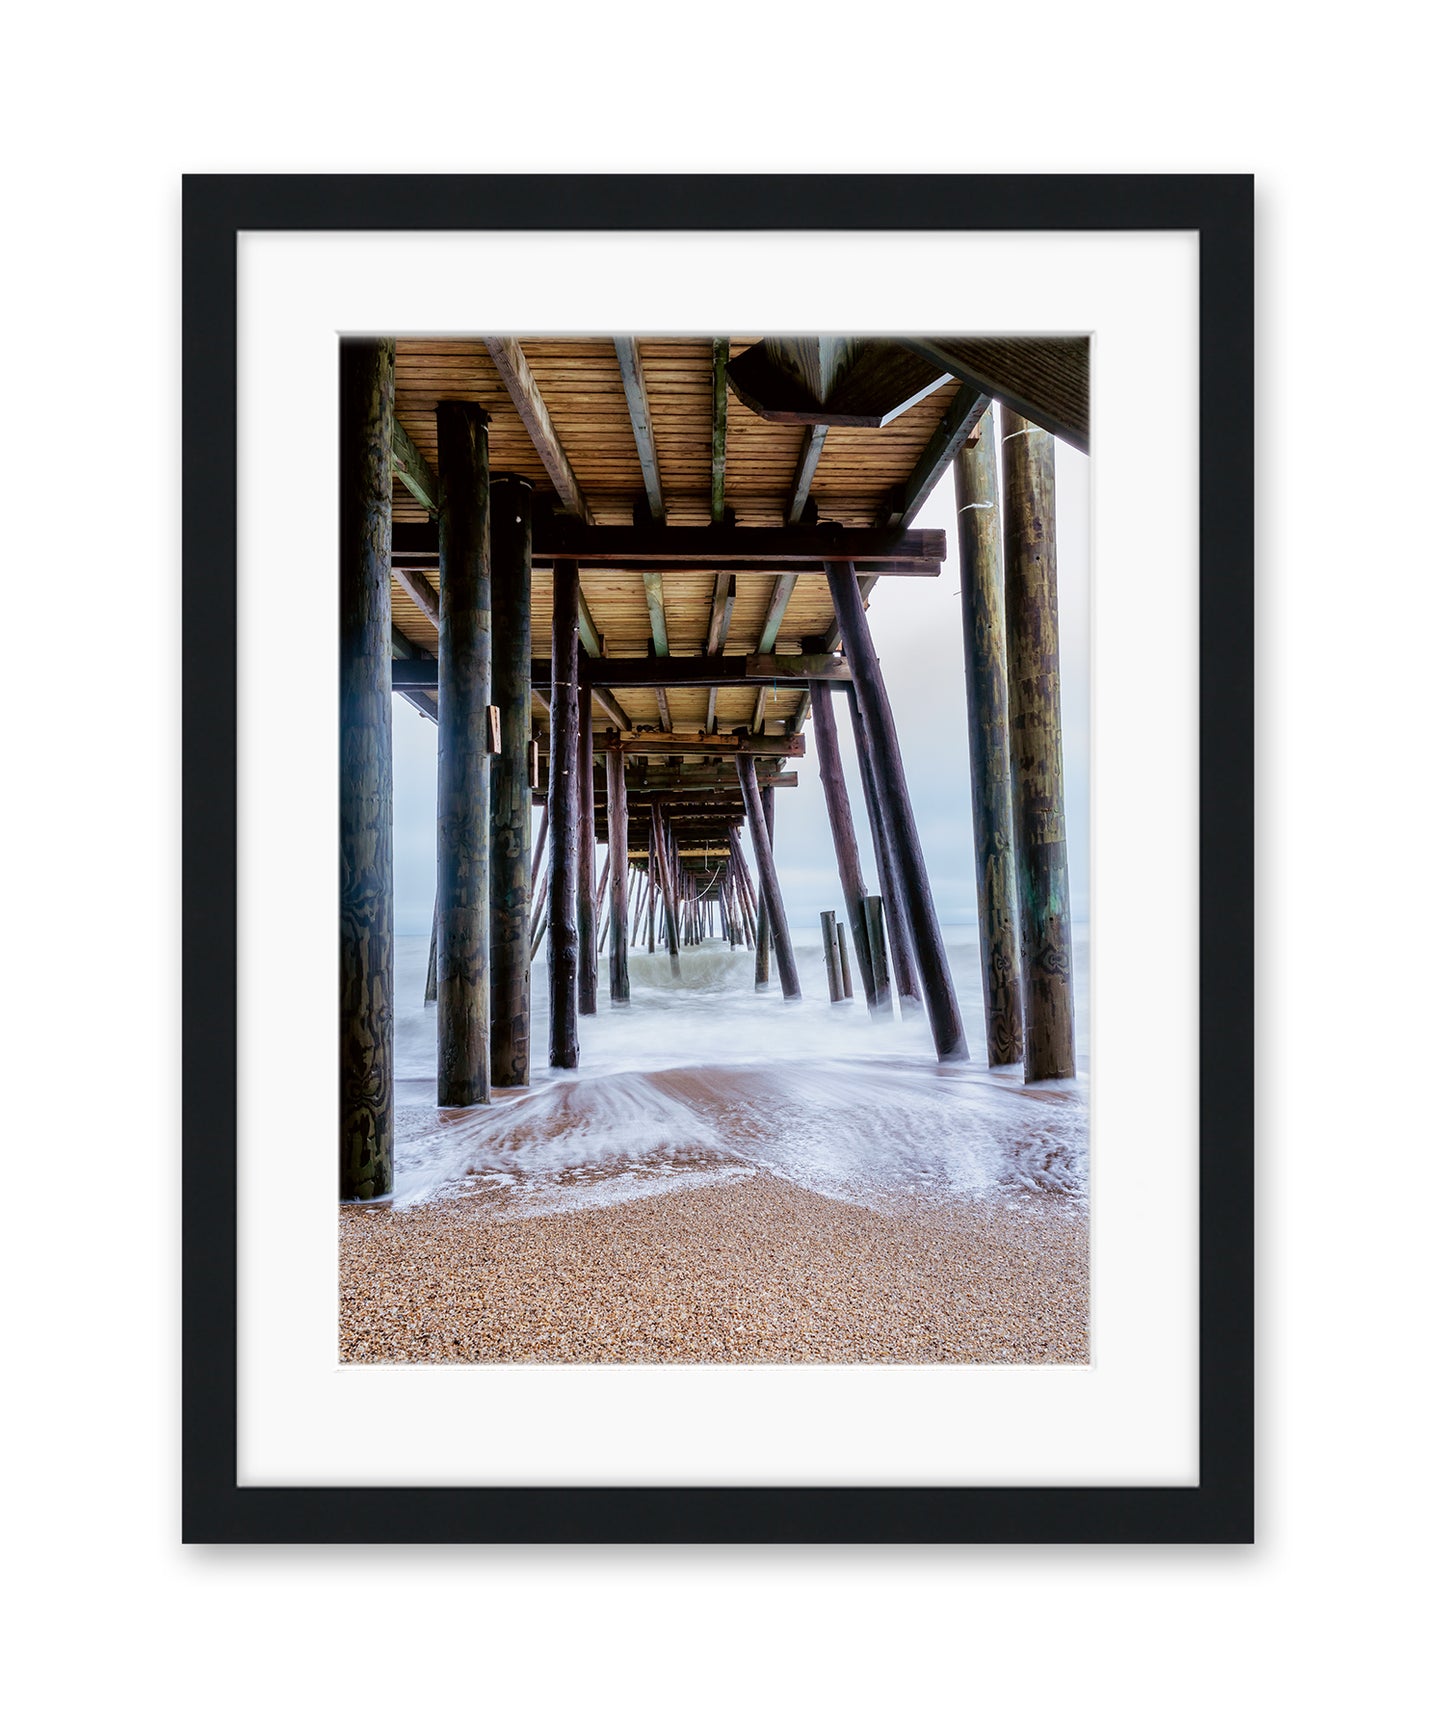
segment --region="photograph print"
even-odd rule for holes
[[[1089,1007],[1089,336],[526,334],[344,337],[339,346],[340,689],[339,1358],[344,1363],[1088,1363],[1090,1356]]]

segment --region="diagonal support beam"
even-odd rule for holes
[[[991,403],[989,395],[964,385],[958,392],[938,425],[909,477],[880,516],[879,527],[907,528],[957,453],[973,435]]]
[[[785,522],[792,527],[800,523],[822,451],[827,430],[826,426],[818,425],[805,429],[798,462],[788,496]]]
[[[614,343],[650,513],[654,521],[661,522],[666,518],[657,452],[638,343],[634,337],[616,337]]]
[[[538,455],[567,511],[588,523],[593,520],[583,489],[562,445],[520,344],[514,337],[485,338],[487,349]]]
[[[391,441],[391,456],[393,472],[433,517],[440,510],[440,491],[430,464],[397,418],[393,423]]]
[[[726,641],[736,597],[736,577],[730,573],[718,573],[716,580],[705,653],[711,657],[720,654]]]
[[[437,591],[427,579],[419,574],[401,568],[393,568],[395,577],[406,594],[426,616],[434,628],[440,630],[440,599]]]

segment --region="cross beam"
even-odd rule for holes
[[[750,686],[789,688],[806,687],[810,681],[850,682],[852,674],[845,659],[826,653],[784,656],[766,655],[606,658],[588,660],[587,674],[596,696],[600,689],[652,688],[675,689]],[[435,690],[438,678],[436,661],[428,657],[394,659],[392,665],[392,690]],[[551,677],[550,659],[532,659],[532,685],[548,689]]]

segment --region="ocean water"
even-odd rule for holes
[[[595,1207],[687,1186],[725,1184],[757,1173],[772,1175],[834,1198],[890,1210],[992,1198],[1006,1205],[1043,1192],[1084,1203],[1088,1184],[1087,932],[1075,932],[1075,982],[1079,1078],[1064,1084],[1024,1085],[1021,1066],[990,1071],[983,1059],[982,997],[975,928],[945,928],[947,950],[973,1059],[963,1064],[938,1065],[923,1015],[873,1020],[861,1000],[829,1005],[821,944],[796,948],[804,999],[784,1005],[775,979],[763,993],[754,989],[754,953],[716,939],[682,952],[682,979],[674,983],[666,954],[630,953],[631,1004],[608,1004],[606,956],[601,959],[599,1013],[579,1020],[581,1060],[576,1071],[555,1072],[547,1066],[545,943],[533,965],[533,1081],[529,1088],[499,1091],[486,1107],[440,1110],[435,1107],[435,1009],[422,1004],[428,940],[408,935],[397,939],[397,1144],[394,1201],[401,1206],[462,1194],[485,1197],[502,1216]]]

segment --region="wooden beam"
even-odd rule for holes
[[[714,732],[716,725],[716,711],[718,692],[717,687],[709,687],[708,694],[704,732],[710,734]]]
[[[643,525],[589,525],[539,510],[534,514],[533,569],[549,569],[557,558],[569,558],[588,569],[647,572],[822,572],[831,560],[850,560],[861,573],[938,576],[947,552],[947,533],[941,529],[884,529],[836,524],[737,528],[733,526],[686,527]],[[401,523],[394,525],[392,565],[421,571],[436,565],[436,528],[431,523]]]
[[[672,725],[667,697],[666,689],[659,687],[655,693],[658,706],[662,730],[668,733],[672,732]]]
[[[758,689],[752,720],[752,732],[754,736],[761,736],[764,730],[766,709],[770,688],[763,684]]]
[[[705,653],[710,657],[719,655],[725,643],[736,598],[736,577],[728,573],[719,573],[716,578]]]
[[[826,426],[813,426],[805,429],[798,462],[789,492],[785,516],[788,526],[797,526],[801,520],[821,454],[827,430]]]
[[[485,338],[490,356],[565,509],[586,523],[591,523],[591,512],[581,486],[558,436],[520,343],[512,337]]]
[[[605,658],[587,661],[586,673],[599,703],[616,720],[608,705],[617,705],[610,688],[713,688],[761,685],[795,688],[816,680],[847,684],[853,676],[845,659],[826,652],[800,655],[738,655],[730,656]],[[435,690],[437,682],[436,664],[432,658],[392,658],[390,665],[393,690]],[[550,686],[551,670],[548,661],[533,658],[531,676],[533,686]],[[630,722],[617,722],[618,727],[631,727]]]
[[[633,728],[631,719],[618,703],[612,693],[607,687],[593,684],[592,695],[595,701],[606,717],[620,730],[629,731]]]
[[[1089,447],[1090,375],[1090,338],[1070,337],[985,339],[946,337],[902,339],[906,347],[944,367],[966,387],[1000,401],[1028,421],[1087,453]]]
[[[417,573],[393,567],[394,574],[402,589],[427,617],[434,628],[440,629],[440,603],[438,592],[428,580]]]
[[[714,525],[721,524],[724,515],[727,413],[727,368],[730,352],[730,340],[725,337],[713,340],[713,377],[710,517]]]
[[[629,728],[618,732],[629,757],[660,757],[687,754],[725,757],[752,755],[792,758],[805,756],[805,742],[800,735],[712,734],[678,732],[666,733]]]
[[[585,597],[579,589],[579,640],[582,649],[589,658],[600,658],[605,655],[605,639],[598,630]]]
[[[644,573],[643,580],[650,622],[651,638],[654,654],[662,658],[669,654],[669,648],[664,601],[664,584],[662,575],[657,573]]]
[[[880,517],[880,527],[908,527],[953,459],[972,435],[989,409],[991,397],[963,385],[948,407],[909,477]]]
[[[418,449],[400,421],[396,419],[393,424],[390,449],[393,472],[418,501],[434,516],[440,509],[440,491],[431,467],[424,455]]]
[[[630,337],[616,337],[614,343],[650,513],[655,521],[661,522],[666,518],[656,446],[637,339]]]
[[[883,428],[925,397],[948,377],[945,366],[890,338],[812,337],[763,339],[729,362],[728,373],[732,389],[748,407],[765,420],[782,423]]]
[[[796,574],[784,574],[777,577],[756,647],[759,654],[768,654],[773,651],[790,600],[797,581]]]

